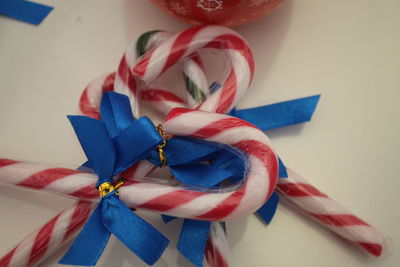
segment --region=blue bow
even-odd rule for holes
[[[254,108],[239,110],[232,110],[229,115],[234,116],[247,121],[264,131],[310,121],[320,97],[318,94],[314,96],[307,97]],[[182,228],[177,247],[181,254],[196,266],[201,267],[203,263],[205,249],[211,224],[208,222],[185,219]],[[245,171],[244,165],[240,164],[238,157],[234,157],[224,151],[220,151],[216,159],[214,164],[222,168],[229,170],[233,173],[230,180],[237,183],[242,178]],[[274,192],[268,200],[257,212],[261,219],[269,225],[276,211],[279,201],[279,196]],[[286,168],[282,160],[278,157],[279,163],[279,178],[287,178]],[[163,215],[163,219],[166,223],[176,218]],[[195,179],[191,184],[196,185]]]
[[[99,178],[97,186],[112,182],[112,177],[119,174],[136,162],[142,159],[146,159],[161,167],[161,161],[158,146],[163,142],[163,138],[149,119],[144,117],[136,120],[132,115],[129,99],[125,96],[112,92],[108,92],[103,95],[100,109],[101,121],[81,116],[70,116],[69,118],[75,130],[88,159],[84,166],[94,169]],[[75,265],[95,265],[103,250],[111,233],[147,263],[152,265],[160,256],[168,242],[160,233],[129,210],[116,196],[116,189],[103,197],[94,213],[70,249],[60,263]],[[196,185],[204,187],[212,187],[227,179],[236,180],[243,176],[245,160],[243,154],[234,149],[224,145],[207,142],[191,138],[172,137],[168,139],[163,150],[167,165],[176,179],[187,185]],[[222,162],[224,158],[235,162],[235,167]],[[238,173],[237,169],[243,169],[243,173]],[[125,220],[117,220],[123,216]]]
[[[97,188],[108,184],[108,191],[103,192],[103,196],[94,212],[65,256],[61,259],[60,263],[72,265],[87,265],[92,266],[96,264],[104,249],[112,232],[125,245],[145,262],[151,265],[157,261],[169,242],[161,233],[134,213],[118,199],[116,188],[110,186],[113,182],[113,177],[119,174],[133,164],[142,159],[163,140],[151,121],[144,117],[134,121],[132,116],[128,99],[113,93],[104,95],[101,105],[101,121],[82,116],[68,116],[91,166],[98,176]],[[129,113],[131,120],[115,119],[114,118],[126,118]]]

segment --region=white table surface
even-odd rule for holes
[[[289,1],[273,14],[255,23],[237,28],[253,48],[256,59],[256,72],[253,85],[241,103],[240,107],[251,107],[321,93],[322,97],[312,122],[269,132],[275,147],[286,163],[328,194],[392,237],[395,244],[400,240],[399,188],[400,109],[398,103],[400,96],[400,2],[396,0],[318,0]],[[77,104],[81,92],[87,83],[99,74],[115,70],[126,45],[144,31],[155,29],[179,31],[189,26],[166,15],[145,0],[77,0],[61,1],[39,0],[56,7],[38,28],[0,16],[0,157],[71,166],[75,166],[84,161],[84,157],[65,115],[78,113]],[[375,261],[324,229],[281,205],[272,224],[266,228],[254,215],[227,223],[233,266],[400,266],[400,255],[397,250],[387,259]],[[47,194],[0,186],[0,252],[4,252],[13,245],[71,203],[72,200]],[[146,213],[140,213],[172,240],[170,245],[156,266],[191,266],[175,249],[181,222],[173,222],[168,225],[161,223],[158,216]],[[113,238],[97,266],[147,266]],[[43,262],[40,266],[59,266],[56,262],[62,256],[61,252]]]

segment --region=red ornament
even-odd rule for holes
[[[219,24],[229,26],[236,26],[248,23],[253,21],[270,13],[280,6],[285,0],[150,0],[169,14],[179,19],[192,24]]]

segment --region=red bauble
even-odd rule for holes
[[[286,0],[150,0],[169,14],[189,23],[196,24],[219,24],[229,26],[236,26],[248,23],[270,13],[282,4]]]

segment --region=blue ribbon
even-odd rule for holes
[[[35,25],[40,24],[53,8],[49,6],[41,4],[23,0],[0,0],[0,14],[25,22]]]
[[[239,110],[232,110],[229,115],[237,117],[249,122],[256,126],[263,131],[274,129],[305,122],[310,121],[320,97],[320,94],[308,97],[300,98],[264,106]]]

